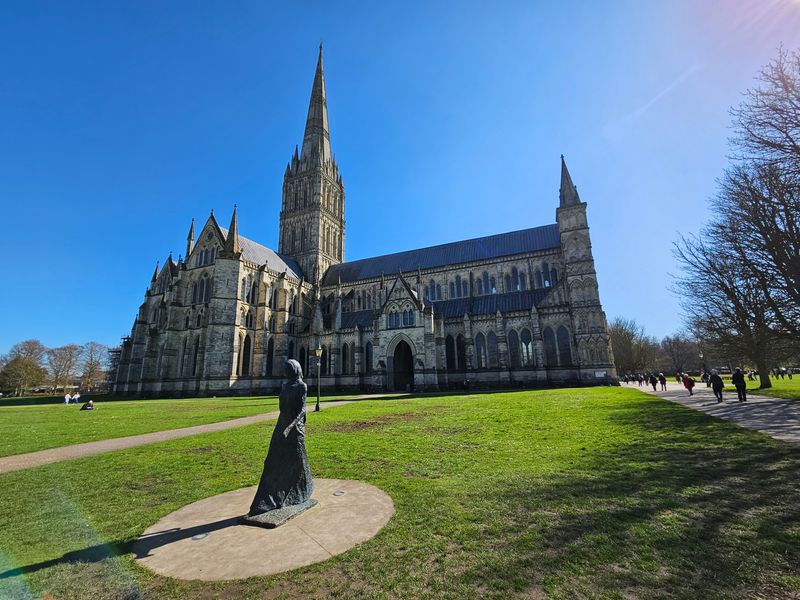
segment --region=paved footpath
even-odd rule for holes
[[[266,413],[219,422],[169,430],[71,445],[22,454],[0,457],[0,474],[39,466],[51,463],[91,456],[108,452],[177,439],[194,435],[240,427],[277,418],[279,411]],[[326,409],[350,403],[354,401],[404,396],[404,394],[389,395],[381,394],[359,396],[349,400],[323,402],[320,409]]]
[[[724,403],[718,403],[711,389],[701,382],[694,387],[694,396],[689,396],[687,390],[674,380],[667,383],[667,391],[653,391],[651,386],[639,388],[637,384],[620,384],[624,387],[638,388],[649,393],[735,423],[743,427],[759,431],[778,439],[791,442],[800,443],[800,400],[787,400],[755,395],[748,392],[746,402],[739,402],[735,391],[726,389],[724,393]]]

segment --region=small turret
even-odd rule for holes
[[[194,223],[194,218],[192,218],[190,228],[187,237],[186,255],[187,259],[190,255],[194,247],[195,234]]]
[[[225,244],[224,250],[227,255],[232,258],[237,258],[241,253],[239,241],[238,230],[237,205],[235,204]]]
[[[577,189],[572,180],[566,165],[563,154],[561,156],[561,181],[559,198],[560,196],[560,206],[561,208],[578,205],[581,201],[578,194]]]

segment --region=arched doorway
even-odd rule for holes
[[[400,341],[395,348],[393,359],[393,386],[395,391],[409,391],[413,390],[414,377],[413,366],[413,356],[410,346],[404,341]]]

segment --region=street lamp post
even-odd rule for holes
[[[317,361],[317,397],[316,401],[315,412],[320,411],[320,395],[321,363],[322,349],[320,345],[314,350]]]

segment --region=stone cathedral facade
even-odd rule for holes
[[[240,235],[236,206],[226,230],[212,213],[201,228],[190,227],[184,256],[156,268],[128,338],[124,338],[115,360],[114,393],[137,396],[252,394],[278,391],[286,358],[299,359],[309,383],[316,384],[317,362],[314,349],[322,348],[319,379],[324,389],[399,390],[439,390],[451,388],[608,384],[616,381],[605,315],[601,306],[587,220],[586,203],[581,201],[562,157],[560,191],[555,223],[345,263],[345,194],[343,180],[331,148],[321,47],[302,145],[295,151],[284,173],[278,253]]]

